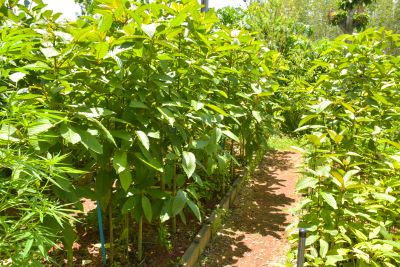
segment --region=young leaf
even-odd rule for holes
[[[206,106],[218,113],[224,116],[229,116],[224,110],[215,105],[211,104],[206,104]]]
[[[141,204],[142,202],[142,208],[145,216],[148,221],[151,222],[152,218],[152,208],[150,200],[144,195],[143,194]]]
[[[160,163],[153,159],[148,160],[143,157],[140,153],[136,152],[135,155],[137,158],[150,167],[160,172],[163,172],[163,169]]]
[[[129,197],[125,202],[122,207],[121,212],[122,214],[126,214],[130,211],[134,209],[135,207],[136,201],[135,203],[135,198],[131,197]]]
[[[168,120],[170,126],[174,126],[173,125],[175,121],[175,119],[173,115],[168,109],[164,108],[158,108],[157,107],[158,111],[163,115],[161,116]]]
[[[226,136],[230,138],[238,143],[240,142],[239,138],[233,133],[232,132],[228,130],[225,130],[221,132]]]
[[[115,141],[113,137],[106,127],[98,120],[89,116],[86,116],[87,119],[92,122],[96,125],[105,133],[105,136],[115,147],[116,145]]]
[[[52,127],[53,127],[53,125],[49,120],[45,119],[39,119],[35,121],[34,121],[32,125],[29,126],[28,131],[28,135],[30,136],[34,136],[46,131]]]
[[[129,188],[132,182],[132,178],[131,174],[129,170],[126,170],[122,172],[119,174],[119,176],[122,188],[125,190],[123,191],[128,191]]]
[[[127,163],[127,152],[119,150],[115,152],[113,160],[113,166],[117,174],[119,174],[124,171],[128,168]]]
[[[43,54],[46,58],[49,58],[57,56],[60,54],[55,48],[51,47],[49,48],[42,48],[40,49]]]
[[[136,131],[136,133],[140,141],[144,147],[148,150],[150,149],[150,145],[148,137],[143,131]]]
[[[329,249],[329,243],[322,239],[319,240],[320,246],[320,256],[323,258],[325,258]]]
[[[190,152],[184,151],[182,154],[183,157],[182,162],[182,166],[187,176],[190,178],[193,174],[196,168],[196,159],[194,154]]]
[[[179,214],[185,206],[188,200],[186,192],[179,190],[173,201],[172,208],[172,212],[173,216],[175,216]]]
[[[113,22],[113,15],[108,13],[104,13],[100,22],[99,26],[99,30],[103,32],[107,32],[111,27]]]
[[[332,195],[332,194],[324,192],[321,192],[320,194],[327,204],[331,206],[334,210],[338,209],[336,200],[335,199]]]
[[[81,136],[77,132],[73,130],[73,128],[68,127],[65,125],[63,125],[60,130],[61,136],[68,142],[72,144],[75,144],[81,141]]]
[[[316,105],[313,105],[311,108],[318,114],[325,110],[328,106],[332,104],[332,102],[328,100],[325,100],[320,103]]]
[[[152,23],[153,24],[143,24],[142,23],[141,28],[146,35],[150,38],[153,38],[154,34],[155,36],[156,28],[157,28],[156,24]]]
[[[89,149],[98,154],[102,154],[103,152],[103,147],[99,142],[97,139],[97,138],[90,134],[86,131],[82,131],[80,132],[81,140],[80,142],[88,149]]]
[[[24,249],[22,255],[24,258],[28,256],[30,250],[31,250],[34,240],[32,239],[28,239],[30,240],[26,241]]]
[[[296,190],[299,191],[308,188],[315,188],[316,184],[317,186],[318,181],[317,179],[312,177],[306,176],[297,182],[296,186]]]
[[[187,204],[192,211],[193,213],[200,222],[202,221],[201,215],[200,211],[198,207],[195,203],[188,199],[187,202]]]
[[[16,83],[20,80],[24,78],[26,75],[26,74],[21,72],[17,72],[12,74],[9,76],[10,81],[11,80],[15,83]]]

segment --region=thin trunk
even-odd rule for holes
[[[126,214],[124,220],[125,218],[125,228],[127,232],[126,237],[126,260],[128,267],[130,264],[129,247],[129,214]]]
[[[172,187],[173,191],[172,192],[174,198],[176,195],[176,191],[177,187],[176,182],[176,164],[174,164],[173,177],[173,189]],[[172,221],[172,232],[175,233],[176,233],[176,216],[173,216]]]
[[[108,207],[109,225],[109,237],[110,247],[109,254],[110,266],[114,265],[113,264],[114,254],[114,239],[113,228],[113,224],[112,205],[112,194],[110,200]]]
[[[73,249],[71,248],[70,247],[67,251],[67,262],[68,262],[67,266],[69,267],[73,267]]]
[[[143,265],[142,264],[143,254],[143,215],[141,215],[139,220],[138,231],[138,238],[137,242],[138,242],[137,260],[139,266]]]

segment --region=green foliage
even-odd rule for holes
[[[309,231],[306,256],[308,266],[397,266],[400,262],[399,210],[400,205],[399,160],[400,150],[399,135],[400,125],[398,119],[400,115],[399,102],[398,64],[400,57],[384,53],[385,49],[394,42],[398,48],[400,36],[386,32],[371,29],[351,37],[342,37],[329,44],[331,48],[323,53],[319,59],[315,60],[313,69],[322,68],[316,75],[316,81],[310,84],[308,104],[308,111],[303,117],[299,124],[298,132],[302,132],[309,145],[305,152],[306,167],[303,176],[296,188],[305,195],[299,207],[302,212],[300,227],[306,227]]]
[[[271,101],[277,89],[277,82],[273,76],[278,63],[278,53],[264,48],[251,32],[214,27],[218,19],[215,13],[201,13],[197,1],[159,1],[148,4],[139,4],[128,1],[99,0],[93,3],[93,13],[66,24],[57,23],[58,14],[42,10],[43,4],[37,0],[38,7],[30,8],[17,4],[8,10],[1,25],[0,49],[1,101],[5,106],[1,124],[1,147],[6,154],[14,150],[15,156],[26,157],[27,170],[22,177],[31,195],[21,199],[23,209],[31,212],[29,198],[38,191],[42,194],[41,201],[52,201],[56,212],[42,216],[55,219],[59,225],[49,227],[52,236],[43,231],[32,239],[32,234],[26,237],[26,245],[21,249],[22,242],[0,256],[1,261],[16,256],[15,251],[24,251],[21,257],[28,260],[40,260],[47,257],[48,248],[43,250],[41,243],[49,245],[59,237],[62,229],[66,248],[71,247],[75,237],[73,229],[64,225],[68,223],[72,211],[66,210],[62,203],[77,202],[82,195],[99,201],[105,209],[113,197],[113,205],[109,216],[122,214],[132,216],[142,229],[143,218],[150,223],[164,223],[178,215],[185,224],[187,211],[201,221],[203,212],[199,207],[206,196],[216,197],[229,183],[230,167],[237,163],[233,147],[240,147],[240,162],[250,162],[255,152],[265,146],[271,127],[274,123],[274,106]],[[74,173],[64,178],[64,173],[75,170],[85,171],[85,175]],[[4,170],[15,170],[17,163],[6,163]],[[142,247],[141,232],[138,236],[138,248]],[[4,203],[8,203],[12,195],[9,191]],[[10,235],[7,227],[1,237]],[[33,168],[29,162],[40,162]],[[62,166],[61,161],[68,163],[70,167]],[[16,222],[24,217],[15,216]]]

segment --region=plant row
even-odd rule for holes
[[[96,201],[108,217],[111,251],[115,242],[129,241],[129,227],[137,226],[137,241],[134,249],[139,262],[143,259],[142,234],[144,224],[168,225],[171,232],[176,232],[177,217],[185,223],[188,212],[201,221],[204,216],[203,202],[222,195],[232,181],[234,164],[239,164],[234,155],[239,155],[242,163],[250,161],[254,152],[263,146],[275,120],[274,115],[278,107],[270,101],[278,87],[273,75],[279,60],[277,52],[267,50],[249,31],[213,27],[218,18],[212,13],[201,13],[198,1],[157,1],[148,5],[126,0],[115,1],[101,0],[95,2],[92,13],[68,23],[59,23],[58,14],[43,10],[44,4],[38,0],[28,7],[16,1],[1,1],[0,15],[0,173],[1,193],[0,204],[0,262],[12,261],[15,265],[42,264],[44,259],[51,260],[46,252],[61,239],[68,254],[68,262],[72,264],[72,246],[76,238],[77,210],[81,208],[80,199],[86,197]],[[113,234],[115,223],[122,232]]]
[[[308,145],[303,151],[305,157],[303,178],[297,183],[297,190],[305,195],[298,208],[300,219],[299,227],[305,227],[309,232],[306,245],[306,266],[398,266],[400,262],[400,129],[400,92],[400,57],[392,52],[400,47],[400,36],[387,31],[370,29],[359,34],[342,36],[326,45],[315,45],[316,56],[309,64],[308,73],[299,85],[298,91],[306,94],[305,100],[307,104],[297,132],[302,134]]]

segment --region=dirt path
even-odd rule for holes
[[[285,263],[286,254],[289,247],[285,228],[296,219],[290,215],[289,209],[296,204],[298,197],[295,192],[295,186],[297,178],[297,167],[301,162],[301,155],[293,152],[271,152],[265,156],[255,173],[253,178],[246,186],[238,197],[231,213],[226,219],[219,234],[206,250],[198,266],[211,267],[229,266],[248,267],[267,267]]]

